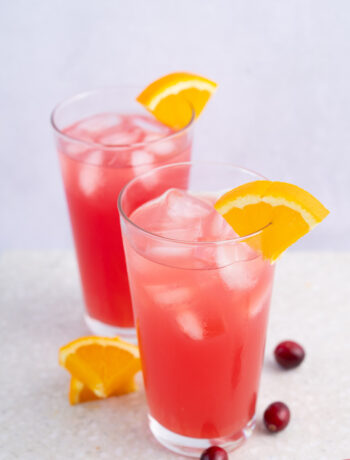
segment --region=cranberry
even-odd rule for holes
[[[301,345],[293,341],[284,341],[277,345],[274,352],[275,357],[279,365],[284,368],[289,369],[294,368],[301,364],[305,356],[305,352]]]
[[[227,452],[223,449],[217,446],[212,446],[207,449],[201,454],[200,460],[228,460],[228,456]]]
[[[277,432],[283,430],[288,425],[290,418],[290,412],[288,407],[284,403],[280,402],[274,402],[268,406],[264,413],[264,422],[267,429],[271,432]]]

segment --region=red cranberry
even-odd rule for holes
[[[212,446],[207,449],[201,454],[200,460],[228,460],[228,456],[227,452],[223,449],[217,446]]]
[[[301,364],[305,356],[305,352],[301,345],[293,341],[284,341],[277,345],[274,352],[275,357],[279,365],[286,369],[294,368]]]
[[[264,422],[267,429],[271,432],[278,432],[284,429],[288,425],[290,418],[290,412],[288,407],[284,403],[280,402],[274,402],[268,406],[264,413]]]

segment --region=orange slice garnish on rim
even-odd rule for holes
[[[177,72],[165,76],[153,82],[140,93],[136,100],[140,103],[160,121],[164,124],[175,129],[180,129],[188,125],[193,116],[197,118],[200,114],[217,87],[216,83],[208,79],[198,75],[184,72]]]
[[[260,250],[263,256],[273,262],[290,246],[307,233],[325,218],[330,213],[313,195],[299,187],[289,183],[261,180],[244,184],[224,194],[215,204],[215,208],[232,227],[239,236],[246,236],[262,230],[256,238],[247,239],[247,243],[256,249]],[[256,244],[259,238],[259,245]]]
[[[133,384],[134,375],[141,370],[141,365],[138,347],[122,340],[118,338],[92,337],[83,337],[72,342],[60,348],[59,355],[59,363],[70,372],[71,375],[99,398],[103,398],[122,393],[131,388]],[[73,380],[73,391],[71,387],[71,393],[83,391],[83,387]]]

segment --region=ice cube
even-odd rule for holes
[[[150,171],[154,168],[154,160],[153,156],[149,153],[145,151],[140,149],[141,150],[133,150],[131,153],[130,160],[129,160],[133,168],[134,175],[141,175]],[[150,174],[144,179],[143,184],[146,189],[155,187],[158,181],[158,178],[156,174]]]
[[[127,118],[128,123],[138,127],[143,131],[145,135],[150,134],[156,134],[158,133],[163,136],[172,131],[167,127],[155,119],[149,116],[137,115],[132,115]]]
[[[89,117],[80,121],[74,125],[76,132],[82,132],[89,133],[93,137],[96,135],[100,135],[109,130],[113,127],[120,125],[122,122],[122,117],[116,114],[100,114]]]
[[[156,142],[149,145],[148,148],[149,151],[158,156],[165,156],[170,155],[175,151],[174,144],[172,141],[168,140],[164,140],[162,141]]]
[[[207,217],[210,215],[213,209],[208,203],[193,196],[189,194],[182,190],[176,189],[171,189],[167,192],[166,199],[166,204],[169,215],[178,220],[181,221],[184,219],[196,221],[199,219]]]
[[[147,150],[154,154],[158,156],[164,156],[169,155],[173,153],[175,149],[174,142],[169,139],[164,138],[164,134],[156,133],[149,133],[144,136],[143,142],[148,143]]]
[[[183,332],[189,337],[194,340],[212,339],[225,333],[226,328],[224,319],[222,314],[220,314],[220,309],[216,310],[211,308],[207,309],[201,307],[198,309],[190,309],[188,308],[178,312],[176,316],[176,321]],[[208,306],[212,308],[212,305]]]
[[[261,274],[263,260],[259,255],[254,258],[251,258],[252,251],[245,243],[239,242],[232,245],[225,244],[217,248],[216,262],[219,269],[219,273],[224,283],[229,289],[240,290],[248,290],[253,288],[257,283]]]
[[[203,226],[205,221],[212,211],[210,205],[200,200],[189,195],[184,191],[176,189],[169,189],[160,197],[147,203],[134,212],[132,218],[135,222],[151,232],[170,238],[178,239],[188,241],[194,241],[199,240],[203,234]]]
[[[84,154],[89,150],[85,144],[74,142],[70,142],[65,144],[64,148],[64,152],[73,157],[79,158],[82,154]]]
[[[204,329],[202,326],[201,321],[198,317],[194,311],[189,310],[185,310],[178,313],[176,318],[179,326],[184,333],[189,337],[194,340],[202,340],[204,337]]]
[[[188,241],[199,241],[203,236],[208,219],[210,219],[213,208],[207,203],[186,193],[187,192],[177,189],[169,189],[155,200],[150,201],[139,208],[135,211],[132,217],[136,224],[140,225],[147,230],[165,237]]]
[[[165,136],[164,135],[164,134],[157,132],[149,132],[145,134],[143,140],[144,143],[148,143],[159,140],[160,139]]]
[[[260,283],[259,288],[255,294],[251,299],[249,307],[249,314],[252,316],[256,316],[265,309],[269,305],[272,291],[272,283]]]
[[[80,160],[84,162],[85,163],[98,166],[102,166],[104,164],[106,156],[104,152],[99,150],[91,150],[85,152],[80,156]]]
[[[95,164],[85,164],[85,163],[81,165],[79,176],[79,183],[80,187],[85,195],[90,196],[94,194],[97,190],[99,188],[103,185],[103,172],[102,168]],[[90,161],[101,161],[100,156],[103,152],[95,152],[96,154],[95,158],[93,157],[90,158]]]
[[[133,150],[131,154],[131,162],[132,166],[137,167],[143,165],[147,165],[147,164],[151,165],[152,168],[153,166],[153,159],[154,161],[153,155],[143,150]]]
[[[171,285],[151,285],[145,286],[145,290],[156,304],[166,307],[171,307],[182,306],[190,303],[193,297],[193,289],[185,286]]]
[[[232,239],[236,238],[237,236],[233,229],[226,221],[218,212],[213,212],[213,217],[212,217],[208,231],[212,241],[216,241]]]
[[[120,129],[120,130],[108,133],[97,138],[98,142],[102,143],[103,145],[110,146],[129,146],[136,143],[140,142],[142,138],[142,131],[136,127],[131,129],[125,130]]]
[[[111,129],[118,129],[122,122],[122,117],[115,114],[99,114],[79,121],[68,127],[64,131],[67,135],[80,140],[88,142],[98,142],[97,137],[109,133]]]
[[[185,267],[192,264],[191,257],[193,253],[193,249],[189,246],[184,246],[180,244],[176,243],[166,242],[151,242],[145,251],[145,257],[159,264],[178,267],[187,268]],[[178,233],[179,240],[186,235]],[[163,231],[161,236],[168,237],[167,233]],[[172,231],[170,235],[174,238],[174,234]]]

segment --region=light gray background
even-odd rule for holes
[[[66,248],[72,245],[67,211],[49,123],[49,114],[56,102],[79,91],[100,86],[127,83],[145,84],[166,73],[180,69],[200,73],[219,82],[220,88],[196,126],[195,159],[219,158],[258,170],[270,178],[293,182],[313,192],[332,212],[325,222],[295,246],[307,248],[350,249],[350,216],[348,204],[350,188],[350,95],[350,1],[346,0],[157,0],[64,0],[0,0],[0,250],[18,248]]]

